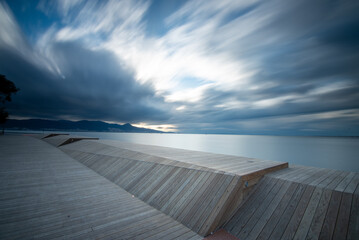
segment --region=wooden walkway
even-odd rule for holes
[[[162,148],[162,154],[141,149],[145,145],[131,144],[126,144],[127,148],[120,146],[114,146],[103,141],[95,141],[83,140],[78,142],[58,147],[72,157],[145,202],[180,222],[200,235],[205,236],[214,231],[228,221],[241,202],[245,195],[256,181],[267,172],[286,167],[286,163],[269,162],[264,164],[259,160],[189,151],[166,148]],[[220,166],[237,164],[237,173],[243,168],[241,175],[230,172],[225,172]],[[66,136],[54,136],[43,140],[55,145],[66,139]],[[180,161],[174,156],[187,156]],[[206,159],[209,165],[199,163],[199,161],[205,162]],[[146,148],[152,150],[150,146]]]
[[[58,149],[38,139],[21,136],[0,136],[0,239],[203,239],[194,232],[165,214],[150,206],[113,183],[73,159]]]
[[[329,169],[312,167],[300,166],[295,165],[289,168],[267,174],[267,176],[280,179],[301,183],[324,188],[328,188],[337,191],[343,192],[347,187],[351,192],[355,190],[356,185],[358,184],[359,179],[359,173]]]
[[[222,227],[240,239],[359,239],[359,173],[348,172],[300,166],[287,167],[287,163],[274,162],[216,154],[103,140],[83,140],[70,143],[73,136],[59,135],[38,140],[25,137],[8,136],[9,142],[0,137],[0,238],[21,239],[31,236],[42,239],[57,238],[102,239],[199,239]]]
[[[61,149],[72,157],[108,179],[135,196],[185,225],[202,236],[206,236],[230,218],[229,214],[239,205],[241,198],[237,198],[242,195],[237,193],[241,191],[243,185],[239,176],[237,176],[194,166],[190,164],[178,162],[127,150],[123,151],[119,149],[111,147],[92,141],[82,141],[61,147]],[[86,152],[92,150],[97,153]],[[110,155],[105,154],[111,152]]]
[[[339,171],[312,167],[298,166],[281,169],[282,165],[276,166],[276,162],[270,162],[263,165],[261,160],[183,150],[142,145],[113,141],[101,140],[100,143],[113,146],[118,149],[125,149],[142,154],[148,154],[154,156],[158,156],[176,161],[236,175],[246,179],[253,184],[257,182],[253,176],[261,176],[266,172],[266,177],[262,178],[250,195],[243,201],[230,220],[223,225],[225,229],[235,236],[241,239],[359,239],[359,173]],[[242,169],[252,169],[256,174]],[[111,155],[119,154],[115,149]],[[242,193],[246,190],[242,188],[238,193]],[[253,166],[247,168],[248,164]]]
[[[359,173],[348,172],[297,166],[292,168],[286,169],[273,173],[269,174],[262,179],[248,198],[243,203],[234,216],[225,226],[225,229],[240,239],[359,239]]]

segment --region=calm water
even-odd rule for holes
[[[359,172],[359,138],[331,137],[296,137],[274,136],[227,135],[182,134],[159,134],[137,133],[114,133],[92,132],[71,133],[77,135],[97,137],[104,139],[110,139],[143,144],[154,145],[178,148],[225,154],[249,157],[270,160],[288,162],[292,164],[334,169]]]

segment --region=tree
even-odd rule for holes
[[[8,116],[8,112],[5,111],[5,107],[4,107],[6,102],[11,102],[11,95],[14,94],[19,91],[18,87],[17,89],[14,83],[7,79],[6,78],[5,76],[0,74],[0,102],[2,106],[0,108],[0,124],[4,124],[5,123]]]

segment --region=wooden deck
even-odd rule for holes
[[[43,136],[32,138],[15,136],[0,137],[0,239],[44,238],[115,239],[198,239],[218,229],[223,228],[240,239],[359,239],[359,173],[348,172],[300,166],[287,167],[287,163],[270,162],[261,160],[216,154],[103,140],[81,140],[64,145],[62,144],[75,136],[53,135],[40,140]]]
[[[237,175],[242,176],[244,180],[250,180],[259,176],[262,176],[267,173],[288,167],[288,163],[264,160],[220,154],[209,153],[197,151],[194,151],[157,146],[128,143],[126,142],[106,140],[101,140],[98,142],[108,145],[123,149],[126,149],[151,155],[196,165],[205,167]]]
[[[38,139],[21,136],[0,136],[0,239],[203,239],[194,232],[165,214],[150,206],[113,183],[73,159],[58,149]]]
[[[338,171],[334,170],[295,166],[296,167],[286,169],[273,173],[269,174],[262,179],[248,198],[243,203],[234,216],[225,226],[225,229],[240,239],[359,239],[359,173]]]
[[[151,147],[135,144],[126,144],[126,147],[109,144],[105,141],[88,141],[84,140],[71,144],[62,146],[59,148],[72,157],[118,185],[130,193],[180,222],[202,236],[206,236],[220,227],[230,218],[252,185],[267,172],[286,167],[286,163],[268,162],[264,164],[259,160],[175,149]],[[230,172],[225,172],[223,166],[231,165],[233,170],[236,163],[237,174]],[[56,143],[56,138],[64,138],[64,135],[45,139]],[[240,168],[245,169],[240,172]],[[180,161],[178,156],[182,157]]]

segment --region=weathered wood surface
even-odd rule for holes
[[[220,154],[209,153],[164,147],[129,143],[120,141],[100,140],[99,142],[105,145],[112,146],[121,149],[126,149],[151,155],[165,158],[177,161],[196,165],[238,175],[243,177],[244,180],[249,180],[265,174],[274,171],[288,167],[288,163],[264,160]]]
[[[230,221],[225,225],[225,229],[232,234],[241,239],[358,239],[359,234],[358,191],[358,181],[359,173],[296,166],[296,167],[283,170],[266,175],[258,184],[253,191],[241,205]]]
[[[85,141],[61,147],[64,151],[141,199],[164,212],[200,234],[205,235],[223,225],[230,233],[242,239],[356,239],[358,232],[358,207],[353,205],[359,200],[355,194],[358,188],[358,173],[340,171],[301,166],[295,166],[285,169],[273,162],[266,163],[261,160],[175,149],[101,140],[94,142]],[[245,196],[244,181],[249,185],[254,185],[259,179],[260,183],[245,201],[240,203]],[[233,185],[234,176],[239,176],[239,181]],[[222,194],[232,192],[229,200]],[[261,180],[264,173],[266,177]],[[229,182],[233,182],[231,188]]]
[[[137,213],[146,218],[138,220],[147,226],[139,229],[135,223],[125,221],[126,226],[120,231],[112,230],[127,237],[136,235],[135,239],[143,239],[148,234],[153,234],[147,239],[156,239],[173,237],[180,239],[191,239],[194,230],[203,236],[223,226],[226,230],[241,239],[358,239],[359,231],[359,174],[356,173],[300,166],[295,166],[284,169],[287,164],[224,155],[111,141],[82,141],[58,147],[63,151],[78,161],[119,186],[121,190],[125,190],[136,198],[141,200],[155,208],[168,217],[159,227],[157,217],[139,208]],[[69,136],[52,136],[44,140],[56,146],[60,142],[69,138]],[[91,184],[91,179],[73,175],[77,182],[88,180]],[[87,188],[75,190],[78,195],[87,192]],[[72,196],[72,191],[66,191],[67,196]],[[18,180],[17,184],[23,184],[27,182]],[[24,163],[22,168],[32,167]],[[112,237],[111,229],[108,233]],[[245,185],[254,187],[245,188]],[[188,228],[182,228],[184,224]]]
[[[188,239],[203,239],[185,226],[133,196],[115,184],[74,160],[58,149],[38,139],[21,136],[0,136],[0,239],[53,239],[57,238],[66,239],[180,239],[184,236]]]
[[[236,175],[184,162],[169,159],[131,150],[118,148],[100,143],[97,141],[81,141],[72,144],[61,146],[60,149],[72,157],[140,199],[188,227],[203,236],[207,235],[218,228],[231,217],[234,209],[238,207],[242,199],[240,190],[244,187],[241,177]]]

